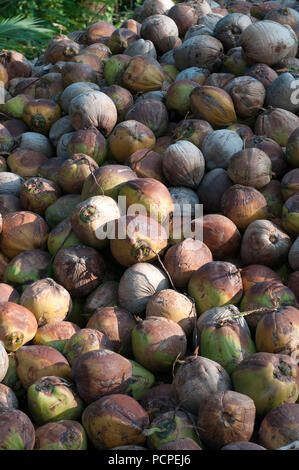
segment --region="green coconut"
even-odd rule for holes
[[[67,218],[61,222],[53,228],[48,237],[47,244],[49,253],[53,256],[57,253],[58,250],[72,246],[80,245],[80,242],[78,238],[72,230],[70,220]]]
[[[297,363],[288,355],[259,352],[244,359],[236,368],[232,374],[232,380],[235,391],[246,395],[253,399],[256,407],[257,415],[264,416],[272,409],[285,403],[295,403],[299,395],[299,369]]]
[[[47,376],[40,379],[29,387],[27,391],[27,400],[30,413],[36,423],[41,424],[58,421],[62,419],[79,420],[84,408],[83,402],[76,392],[72,383],[59,377],[53,376]]]
[[[33,340],[33,344],[40,345],[49,346],[53,348],[62,353],[69,338],[73,336],[80,328],[75,324],[71,322],[67,321],[54,321],[56,322],[46,324],[38,329],[35,336]]]
[[[70,216],[71,213],[74,208],[81,200],[80,194],[67,194],[59,198],[52,204],[47,208],[45,212],[44,217],[49,226],[52,228],[56,226],[61,222]]]
[[[12,389],[13,391],[16,395],[18,399],[22,399],[25,396],[26,392],[22,385],[17,373],[17,363],[16,356],[15,352],[12,352],[8,354],[9,364],[7,372],[4,378],[1,383],[2,383]]]
[[[201,356],[206,357],[222,365],[230,375],[234,371],[238,364],[245,358],[255,353],[256,351],[255,345],[251,338],[250,331],[244,317],[233,318],[239,314],[239,310],[233,304],[226,307],[218,307],[207,311],[200,316],[197,323],[198,334],[198,338]]]
[[[129,360],[132,365],[132,375],[129,381],[129,385],[125,393],[131,396],[137,400],[142,399],[147,392],[153,385],[155,381],[155,376],[149,371],[135,361],[133,360]]]
[[[185,412],[173,410],[160,415],[153,420],[148,431],[148,440],[149,446],[153,449],[157,449],[164,444],[183,438],[190,438],[201,446],[201,443],[196,432],[196,425],[191,420]]]
[[[62,420],[57,422],[44,424],[44,425],[36,429],[36,433],[35,450],[87,450],[87,438],[86,433],[82,425],[76,421],[70,420]]]

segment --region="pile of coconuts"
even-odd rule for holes
[[[43,55],[30,62],[17,50],[0,51],[0,81],[4,98],[0,114],[0,450],[31,450],[127,449],[136,450],[266,450],[298,448],[299,432],[299,6],[295,0],[270,1],[252,0],[191,0],[183,3],[170,0],[147,0],[118,28],[102,20],[88,26],[86,30],[52,37]],[[187,206],[191,230],[188,237],[184,229],[185,216],[175,217],[175,209]],[[178,221],[180,230],[174,230],[174,221]],[[196,210],[202,204],[203,217]]]

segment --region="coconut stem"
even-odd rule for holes
[[[274,308],[269,307],[269,308],[264,307],[264,308],[255,309],[248,311],[243,312],[237,315],[234,315],[229,318],[238,318],[243,317],[256,313],[268,313],[279,310],[279,307],[272,307]]]

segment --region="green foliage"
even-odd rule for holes
[[[45,48],[50,36],[52,36],[60,32],[67,34],[72,31],[83,30],[89,25],[98,21],[108,21],[112,23],[117,27],[125,20],[132,16],[132,10],[137,6],[141,4],[143,0],[47,0],[0,0],[0,48],[15,49],[23,53],[30,59],[40,54]],[[5,38],[6,31],[9,31],[9,35]]]

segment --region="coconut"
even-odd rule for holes
[[[72,337],[76,332],[80,330],[79,326],[71,322],[67,321],[54,321],[56,322],[48,323],[38,329],[35,336],[33,340],[33,344],[38,345],[50,346],[51,347],[62,353],[64,349],[66,343],[68,339]]]
[[[136,40],[132,43],[124,50],[124,54],[131,57],[134,57],[138,55],[147,55],[155,59],[157,59],[157,53],[154,45],[152,41],[150,40],[145,40],[141,38]]]
[[[37,329],[37,323],[33,313],[26,308],[18,305],[12,302],[3,302],[0,306],[0,339],[3,343],[7,351],[15,351],[23,345],[31,340],[35,336]]]
[[[143,5],[145,17],[146,17],[157,14],[166,14],[169,9],[173,7],[174,3],[172,0],[145,0]]]
[[[256,220],[247,227],[242,240],[241,251],[241,257],[244,264],[262,264],[273,268],[281,266],[287,259],[291,244],[291,239],[287,234],[270,221],[266,220]]]
[[[207,78],[205,82],[206,87],[207,86],[211,86],[224,89],[227,84],[235,77],[233,74],[229,73],[211,73]]]
[[[165,254],[164,261],[165,266],[171,277],[174,284],[177,288],[186,288],[190,278],[193,274],[205,264],[213,260],[211,252],[207,246],[199,240],[194,240],[189,238],[169,248]]]
[[[120,280],[118,295],[119,295],[119,305],[133,313],[140,313],[144,311],[149,300],[150,300],[151,296],[163,289],[169,288],[169,282],[165,274],[159,269],[148,263],[137,263],[126,270]]]
[[[178,124],[174,130],[173,135],[176,140],[184,140],[189,141],[195,145],[201,150],[203,142],[207,136],[213,132],[213,128],[211,126],[207,121],[194,119],[187,119],[182,121]]]
[[[228,176],[227,171],[221,168],[215,168],[205,174],[197,190],[200,200],[203,205],[204,212],[209,214],[210,213],[221,212],[221,199],[226,190],[232,186],[233,184]],[[213,187],[213,191],[209,191],[211,187]]]
[[[63,117],[57,120],[52,126],[49,132],[49,138],[55,147],[57,146],[60,139],[64,134],[74,131],[69,116],[63,116]]]
[[[191,4],[180,3],[174,6],[168,10],[167,15],[169,17],[176,23],[180,37],[184,37],[189,28],[196,24],[198,18],[198,14]]]
[[[144,99],[133,106],[129,109],[125,116],[125,120],[134,120],[139,122],[143,124],[149,128],[154,133],[157,138],[164,135],[167,129],[168,123],[168,115],[167,110],[165,106],[162,102],[156,100],[150,99]]]
[[[96,84],[91,82],[86,82],[82,81],[84,82],[78,82],[68,85],[61,94],[59,102],[62,109],[65,113],[68,113],[70,103],[74,97],[78,96],[79,94],[84,93],[88,91],[93,90],[99,91],[100,87]]]
[[[58,199],[61,194],[60,188],[57,184],[50,180],[39,177],[34,177],[26,180],[23,184],[21,188],[20,195],[20,200],[23,207],[26,210],[33,212],[37,214],[44,215],[46,209]]]
[[[162,164],[162,156],[158,153],[154,151],[147,149],[142,149],[135,152],[128,158],[127,163],[130,168],[135,171],[137,176],[141,178],[152,178],[156,179],[162,183],[165,183],[165,179],[163,175]]]
[[[132,332],[132,347],[135,359],[145,367],[153,372],[161,372],[171,370],[173,363],[178,356],[184,356],[186,349],[186,337],[181,327],[173,321],[167,318],[158,316],[151,316],[142,322],[138,323]],[[143,343],[145,336],[147,339],[146,344]]]
[[[101,332],[94,329],[84,328],[75,333],[66,343],[64,348],[63,353],[66,358],[71,366],[72,366],[77,358],[81,356],[90,351],[101,350],[113,350],[113,346],[109,339]]]
[[[72,305],[70,295],[65,289],[50,278],[46,278],[35,282],[26,288],[23,293],[20,300],[20,304],[29,309],[35,316],[39,326],[40,326],[57,321],[61,321],[65,319],[71,309]]]
[[[129,361],[117,353],[104,349],[91,351],[79,356],[72,367],[72,376],[76,384],[76,387],[81,398],[88,403],[91,403],[105,395],[113,393],[121,393],[127,388],[129,379],[132,372],[132,366]]]
[[[54,157],[49,159],[39,167],[38,174],[44,178],[48,179],[52,181],[57,184],[58,184],[58,177],[60,169],[61,164],[65,161],[67,157]]]
[[[0,243],[1,249],[4,254],[10,258],[12,258],[22,252],[28,250],[36,248],[41,249],[45,248],[48,234],[48,228],[46,222],[39,215],[24,211],[10,213],[3,217],[3,226]]]
[[[0,294],[1,302],[11,302],[18,303],[19,295],[18,291],[8,284],[4,283],[0,283]]]
[[[272,409],[285,403],[295,403],[298,397],[299,389],[299,370],[295,361],[288,356],[283,354],[273,354],[265,352],[259,352],[243,360],[231,375],[235,392],[243,393],[252,398],[255,404],[258,417],[264,416]]]
[[[229,375],[221,365],[207,358],[199,356],[189,356],[180,366],[177,371],[173,381],[176,397],[179,403],[182,403],[185,409],[196,415],[200,412],[201,406],[205,398],[219,392],[230,390],[232,387]]]
[[[118,117],[118,122],[122,122],[125,118],[128,111],[134,103],[133,95],[126,89],[118,85],[110,85],[110,86],[102,88],[102,91],[110,97],[114,103],[117,109]],[[126,118],[129,119],[131,118]]]
[[[5,282],[9,282],[17,287],[23,287],[42,278],[49,277],[51,274],[51,258],[48,252],[36,249],[37,250],[27,250],[21,253],[8,262],[4,272],[3,278]]]
[[[20,194],[21,188],[24,181],[22,177],[16,174],[9,172],[3,171],[5,172],[0,172],[0,194],[4,194],[13,195],[18,197]]]
[[[50,63],[54,64],[59,61],[71,61],[80,51],[80,46],[74,41],[63,35],[55,36],[50,42],[44,53],[44,63]]]
[[[126,211],[133,205],[137,204],[139,213],[150,216],[153,219],[162,224],[166,224],[170,215],[174,209],[173,201],[167,188],[163,184],[156,180],[151,178],[143,178],[129,181],[123,184],[119,192],[119,196],[126,196]],[[134,214],[136,212],[136,206],[131,208]],[[129,211],[127,215],[130,215]]]
[[[23,120],[17,119],[9,119],[5,121],[4,120],[3,124],[10,133],[14,139],[18,138],[22,138],[22,134],[27,132],[29,130],[27,126],[24,122]]]
[[[221,206],[223,214],[235,223],[239,230],[245,230],[250,223],[256,220],[265,219],[268,215],[267,202],[264,196],[254,188],[236,184],[227,189],[224,193],[221,199]]]
[[[48,161],[48,158],[44,154],[26,149],[18,148],[10,154],[7,159],[7,163],[11,171],[15,173],[24,178],[28,177],[37,176],[39,171],[39,167]]]
[[[31,131],[38,132],[47,135],[53,123],[61,117],[61,111],[59,105],[52,100],[46,99],[41,98],[30,101],[24,106],[23,115],[23,120],[28,126]]]
[[[258,80],[252,77],[248,76],[244,76],[242,77],[237,77],[230,81],[225,87],[225,91],[229,93],[233,101],[235,109],[237,115],[244,119],[252,117],[257,115],[263,106],[266,95],[266,92],[263,84]],[[246,90],[246,93],[243,91]]]
[[[104,66],[104,62],[97,55],[93,54],[86,53],[83,49],[82,52],[77,56],[73,59],[73,62],[77,64],[84,64],[90,66],[96,73],[96,82],[101,82],[99,81],[103,78]]]
[[[43,154],[49,158],[54,156],[54,151],[52,146],[48,138],[40,133],[34,132],[26,132],[21,135],[19,147],[25,149],[23,148],[29,149],[32,151],[39,152]]]
[[[119,55],[117,54],[108,59],[105,64],[104,71],[104,76],[105,80],[108,85],[113,85],[115,84],[123,86],[123,75],[131,60],[131,56],[123,54]]]
[[[252,313],[247,316],[247,322],[251,330],[254,332],[259,321],[269,310],[272,311],[278,308],[289,306],[296,306],[296,298],[293,292],[281,282],[271,280],[267,281],[258,282],[248,289],[243,298],[240,307],[241,311],[248,311]]]
[[[141,24],[136,21],[133,19],[127,19],[129,20],[125,20],[121,25],[122,28],[126,28],[132,31],[137,34],[141,33],[140,32]]]
[[[202,219],[198,219],[198,223],[202,224],[203,234],[203,241],[211,251],[214,259],[217,260],[228,258],[237,254],[239,250],[241,242],[241,235],[235,224],[228,218],[219,214],[207,214]]]
[[[238,441],[240,442],[236,442],[229,444],[228,444],[221,449],[221,451],[224,450],[234,451],[235,450],[240,451],[245,450],[243,451],[260,450],[266,450],[265,448],[255,443],[251,442],[243,441]]]
[[[178,28],[176,24],[171,17],[163,15],[153,15],[145,19],[142,23],[140,34],[143,39],[152,41],[157,51],[162,54],[174,48],[177,42],[179,34]]]
[[[136,325],[136,322],[132,314],[123,308],[115,307],[99,307],[101,306],[95,308],[87,324],[87,328],[95,329],[103,333],[108,338],[112,345],[114,351],[126,356],[131,355],[131,334],[133,329]],[[87,309],[85,306],[85,312]]]
[[[149,419],[147,414],[137,401],[131,397],[117,393],[109,396],[101,398],[88,406],[84,412],[82,418],[82,422],[93,445],[99,450],[112,448],[123,445],[141,445],[145,443],[146,439],[145,429],[149,426]]]
[[[68,420],[63,420],[53,423],[48,423],[36,429],[36,435],[34,449],[37,450],[87,450],[87,437],[84,429],[82,425],[76,421]]]
[[[127,166],[123,165],[105,165],[94,171],[93,174],[88,177],[84,183],[81,196],[82,200],[85,200],[93,196],[104,195],[112,198],[116,200],[119,192],[124,183],[128,181],[136,179],[136,173]]]
[[[20,94],[15,97],[10,99],[4,103],[0,105],[0,111],[12,118],[17,118],[21,119],[23,114],[23,111],[26,103],[27,104],[32,98],[28,95],[24,94]]]
[[[182,116],[184,116],[190,112],[190,96],[192,92],[198,85],[197,83],[191,80],[187,79],[180,79],[171,84],[167,91],[166,98],[166,105],[169,111],[173,111]]]
[[[13,212],[17,212],[21,210],[22,210],[21,204],[19,198],[13,195],[7,194],[0,194],[0,212],[2,216],[2,217],[9,213]]]
[[[26,414],[19,410],[15,409],[9,409],[5,408],[0,409],[0,450],[32,450],[34,446],[35,436],[35,430],[32,423]]]
[[[59,102],[59,99],[64,88],[63,85],[61,75],[60,73],[49,73],[40,78],[35,87],[35,98],[39,99],[43,98],[44,99],[50,99],[56,102]]]
[[[91,128],[89,129],[84,129],[78,130],[71,135],[69,140],[67,143],[67,151],[69,156],[82,153],[88,156],[94,160],[100,166],[106,158],[107,154],[107,142],[103,135],[95,128]]]
[[[85,44],[89,45],[92,44],[101,42],[101,38],[102,39],[106,37],[110,37],[113,32],[114,32],[116,28],[111,24],[107,22],[103,21],[99,21],[99,22],[93,24],[86,29],[83,40]]]
[[[164,153],[162,161],[163,171],[169,183],[176,186],[180,185],[193,188],[197,188],[204,174],[205,162],[204,158],[200,150],[195,145],[188,141],[180,140],[177,143],[170,145]],[[177,166],[179,164],[181,168],[180,172],[173,172],[173,168]]]
[[[78,245],[60,249],[56,255],[53,264],[54,275],[59,284],[66,288],[72,296],[81,297],[90,293],[94,288],[98,286],[103,278],[105,269],[105,264],[102,257],[94,248]]]
[[[242,280],[238,269],[233,264],[226,262],[214,261],[206,264],[193,274],[188,283],[188,292],[195,300],[198,311],[202,313],[213,307],[218,307],[229,304],[236,304],[240,301],[243,292],[242,287]]]
[[[221,63],[221,61],[223,54],[223,44],[217,39],[208,35],[197,35],[184,41],[182,45],[176,48],[173,53],[176,67],[180,70],[183,70],[189,67],[205,67],[212,71],[216,71]]]
[[[83,403],[82,401],[76,392],[74,386],[68,381],[59,377],[51,376],[47,376],[41,378],[27,389],[27,400],[30,413],[36,424],[44,424],[50,422],[60,421],[62,419],[80,419],[83,409]]]
[[[207,169],[210,170],[217,168],[227,168],[230,160],[235,153],[241,151],[243,147],[243,141],[235,131],[224,129],[225,130],[220,129],[212,132],[204,139],[202,147],[202,152],[205,158],[206,162]]]
[[[137,361],[130,360],[132,367],[132,375],[130,379],[130,383],[125,393],[130,396],[131,396],[137,400],[140,400],[152,386],[155,382],[155,378],[153,374],[136,362]]]
[[[107,196],[94,196],[76,205],[71,214],[70,218],[72,229],[78,238],[84,243],[95,248],[101,248],[107,246],[108,242],[114,234],[114,221],[120,217],[120,211],[118,206],[114,200]]]
[[[232,74],[237,76],[241,76],[245,75],[246,69],[246,65],[247,65],[242,52],[242,48],[240,47],[236,47],[229,50],[223,60],[224,71]]]
[[[195,309],[193,303],[184,295],[170,289],[166,289],[159,292],[151,298],[146,307],[146,318],[148,319],[152,317],[162,317],[173,321],[181,326],[187,336],[190,335],[193,330],[196,317]]]
[[[228,175],[235,184],[239,184],[247,186],[255,187],[256,189],[260,189],[270,182],[272,175],[272,164],[270,159],[266,153],[262,150],[254,148],[237,151],[231,158],[228,163]]]
[[[80,245],[80,241],[77,237],[72,230],[71,223],[68,217],[53,228],[49,234],[47,242],[47,247],[49,252],[53,257],[57,252],[58,250],[72,246]]]
[[[214,30],[214,34],[217,39],[221,41],[226,50],[228,50],[239,45],[239,40],[242,33],[251,23],[250,17],[245,14],[239,13],[231,13],[225,16],[216,23]]]
[[[53,348],[46,346],[35,345],[31,346],[23,346],[19,348],[16,354],[17,362],[17,372],[20,380],[24,388],[27,389],[39,379],[46,376],[55,376],[69,380],[70,380],[70,367],[63,355]]]
[[[284,148],[287,144],[288,140],[293,131],[299,126],[299,120],[298,116],[287,110],[279,108],[273,108],[275,109],[270,109],[259,115],[256,121],[255,126],[255,133],[258,135],[262,135],[271,138]]]
[[[256,331],[255,340],[258,351],[264,352],[286,354],[291,355],[295,358],[298,353],[299,327],[298,315],[299,311],[293,307],[285,307],[270,312],[263,316],[258,323]]]
[[[109,148],[112,155],[119,163],[126,163],[127,159],[137,150],[146,148],[151,149],[154,145],[156,140],[154,134],[150,128],[140,122],[133,120],[126,120],[115,127],[109,138]]]
[[[129,45],[133,43],[138,39],[139,39],[139,35],[134,32],[131,30],[126,28],[120,27],[113,32],[109,38],[107,42],[107,45],[112,53],[113,54],[119,54],[123,52]]]
[[[251,338],[249,329],[245,320],[242,316],[238,316],[239,312],[237,308],[231,304],[226,307],[213,308],[207,311],[200,316],[197,322],[197,329],[198,341],[201,355],[215,361],[223,366],[230,375],[238,364],[246,357],[256,352],[255,346]]]
[[[9,409],[16,408],[16,410],[19,406],[18,400],[15,394],[12,389],[5,385],[0,383],[0,408],[7,408]]]
[[[17,374],[17,368],[16,353],[12,352],[11,351],[8,355],[8,367],[7,372],[5,376],[2,381],[2,384],[6,385],[8,387],[14,392],[18,399],[19,400],[23,400],[25,396],[26,393],[23,387]],[[3,348],[4,350],[4,345]]]
[[[299,236],[299,192],[290,197],[285,203],[283,207],[282,214],[282,227],[290,234],[295,237]]]
[[[98,168],[98,164],[96,163],[94,159],[82,153],[77,153],[79,154],[74,154],[69,158],[63,161],[59,169],[58,178],[58,183],[65,193],[81,193],[83,185],[86,179],[92,172]]]
[[[272,69],[272,68],[265,64],[261,63],[257,63],[257,64],[252,65],[246,72],[248,76],[252,76],[253,77],[262,83],[266,90],[269,86],[269,85],[277,79],[278,75],[275,70]]]
[[[89,91],[79,95],[72,99],[69,108],[69,113],[73,127],[77,130],[93,126],[98,128],[102,131],[104,135],[109,135],[111,132],[117,121],[117,110],[112,100],[104,93],[97,91]]]
[[[211,396],[207,397],[203,402],[201,408],[197,421],[200,437],[210,449],[219,449],[225,445],[229,444],[236,441],[249,441],[254,431],[255,415],[256,413],[254,401],[249,397],[243,394],[232,391],[220,391]]]
[[[185,437],[187,438],[180,438],[162,445],[157,449],[160,450],[167,450],[165,451],[174,450],[190,450],[197,451],[202,450],[200,446],[191,438]]]
[[[29,77],[31,74],[31,66],[29,62],[24,55],[16,51],[12,50],[8,50],[2,49],[0,59],[0,63],[5,66],[8,76],[9,80],[10,80],[16,77]]]
[[[271,66],[286,57],[295,56],[297,51],[296,36],[291,28],[270,20],[268,21],[262,21],[249,25],[241,34],[239,43],[243,49],[245,58],[254,62],[264,63]],[[260,47],[257,47],[257,43],[259,43]]]
[[[259,442],[269,450],[275,450],[279,448],[290,444],[298,440],[299,431],[298,426],[299,404],[291,404],[285,403],[273,409],[266,415],[261,424],[258,435],[259,437]]]
[[[45,210],[45,219],[49,226],[52,228],[56,226],[68,218],[76,205],[80,203],[81,199],[79,194],[68,194],[59,198]],[[49,238],[48,241],[49,243]]]
[[[196,444],[202,445],[201,444],[196,431],[194,423],[189,414],[182,411],[174,411],[166,412],[155,418],[152,422],[150,428],[150,435],[148,439],[148,444],[151,449],[157,449],[164,445],[177,439],[185,438],[189,438]]]
[[[295,194],[299,193],[299,168],[297,168],[292,170],[285,174],[281,182],[281,188],[283,197],[285,201],[290,197],[294,195]]]
[[[272,165],[272,171],[275,177],[280,179],[285,173],[287,169],[287,163],[285,155],[280,145],[276,142],[270,138],[263,136],[253,136],[245,141],[245,148],[254,148],[263,150],[267,154],[271,161]]]
[[[84,308],[85,314],[88,318],[94,313],[96,309],[104,307],[113,307],[117,305],[118,301],[118,281],[111,281],[107,280],[109,281],[105,281],[88,296],[85,303]]]
[[[279,108],[287,110],[291,112],[295,113],[299,110],[299,106],[292,98],[294,91],[293,82],[294,84],[294,77],[291,73],[287,72],[283,73],[271,83],[267,89],[267,92],[265,104],[274,108]]]
[[[241,273],[242,280],[244,293],[248,291],[251,287],[259,282],[270,281],[281,282],[280,276],[274,271],[268,267],[263,265],[255,264],[250,264],[250,265],[242,268]]]
[[[286,151],[286,155],[288,162],[291,166],[296,168],[299,167],[299,154],[298,150],[299,138],[299,132],[296,128],[291,134],[287,142]]]
[[[94,68],[87,64],[84,63],[68,62],[63,64],[61,71],[61,75],[64,88],[65,88],[72,84],[80,82],[91,82],[96,84],[100,77],[98,73],[94,70]]]
[[[16,96],[19,94],[25,94],[31,96],[34,100],[35,94],[35,88],[39,80],[39,78],[38,77],[34,77],[24,78],[18,77],[20,78],[15,78],[10,80],[8,86],[8,90],[11,96]]]
[[[157,416],[162,414],[171,410],[175,410],[177,405],[176,398],[174,392],[174,388],[172,384],[164,384],[157,385],[151,388],[142,398],[140,402],[143,407],[147,412],[151,421]]]
[[[158,61],[148,56],[138,55],[130,59],[129,63],[122,76],[123,83],[130,91],[137,92],[146,92],[150,91],[161,90],[163,83],[165,79],[165,75],[163,70]]]
[[[154,259],[167,247],[168,236],[165,229],[154,220],[149,217],[141,215],[124,216],[120,217],[115,223],[115,232],[113,237],[110,242],[111,253],[118,263],[124,266],[130,266],[138,262],[146,262]]]

